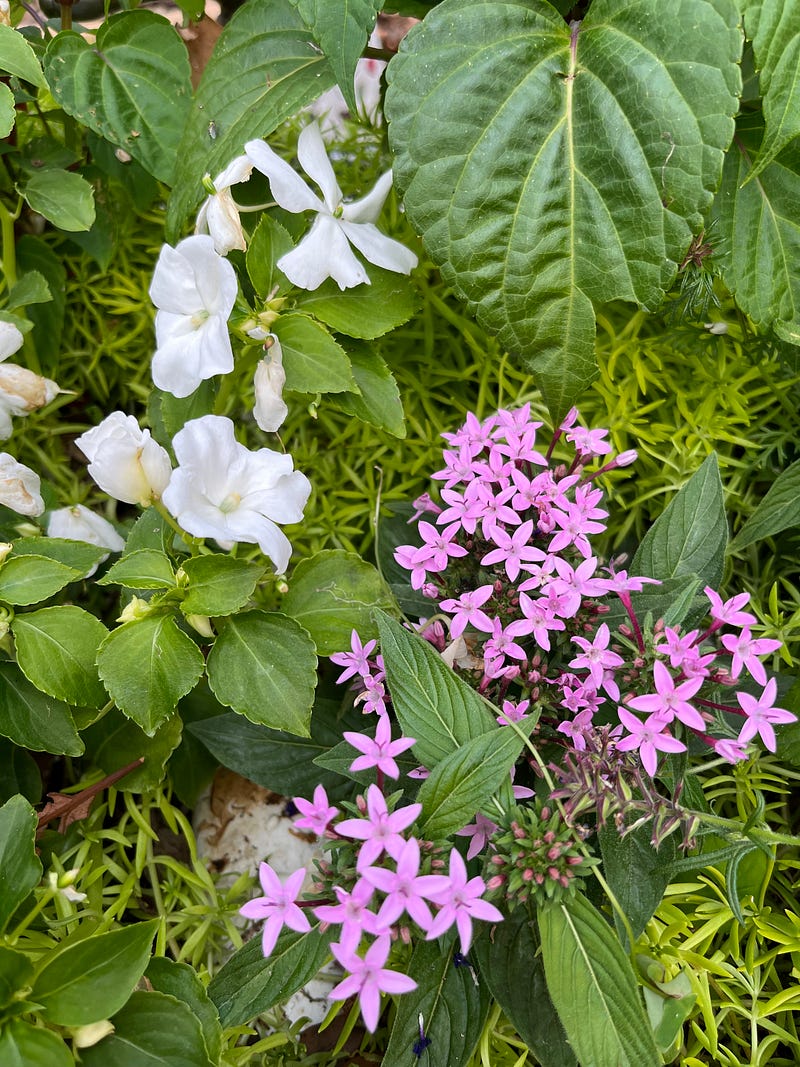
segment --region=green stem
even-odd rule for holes
[[[13,213],[0,201],[0,238],[2,242],[2,264],[4,277],[9,291],[17,281],[14,224],[20,214],[24,198],[19,197],[16,209]]]
[[[38,902],[27,914],[8,936],[9,943],[14,944],[20,936],[56,894],[57,890],[48,890],[42,896]]]

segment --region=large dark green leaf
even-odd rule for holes
[[[18,1019],[12,1019],[8,1025],[0,1034],[0,1061],[4,1067],[73,1067],[75,1062],[70,1051],[60,1036],[52,1031],[31,1024]]]
[[[354,79],[357,63],[366,44],[369,32],[375,24],[376,17],[383,5],[381,0],[292,0],[328,59],[350,110],[353,114],[357,114],[357,102],[354,90]]]
[[[36,813],[28,802],[21,796],[14,796],[0,810],[0,933],[4,930],[10,918],[41,878],[42,866],[35,852]]]
[[[145,760],[141,767],[131,772],[118,782],[116,788],[124,791],[143,792],[153,788],[163,779],[166,762],[180,742],[182,727],[181,718],[177,715],[170,716],[155,732],[152,737],[148,737],[139,726],[116,709],[112,709],[107,715],[84,731],[82,736],[86,744],[87,753],[92,759],[93,763],[107,774],[126,766],[141,758]]]
[[[569,25],[543,0],[443,0],[406,37],[388,69],[386,106],[397,181],[409,216],[447,279],[477,313],[479,320],[536,371],[544,364],[543,384],[553,417],[559,417],[592,374],[593,305],[621,299],[652,307],[660,301],[716,188],[738,105],[742,39],[735,5],[727,0],[594,0],[584,21]]]
[[[191,97],[190,67],[186,47],[166,18],[149,11],[123,11],[102,24],[93,47],[77,32],[63,31],[54,37],[45,55],[45,70],[53,95],[61,106],[82,124],[125,150],[151,174],[163,182],[172,182],[177,156],[177,150],[189,109]]]
[[[125,1005],[113,1018],[114,1032],[95,1045],[81,1051],[81,1064],[85,1067],[213,1067],[208,1057],[200,1021],[183,1001],[164,993],[135,991]]]
[[[750,175],[750,179],[763,170],[800,132],[800,4],[795,0],[739,0],[744,10],[746,34],[752,40],[760,87],[765,124],[765,133],[756,164]]]
[[[650,841],[651,831],[649,826],[642,826],[622,836],[612,824],[598,831],[605,875],[614,894],[629,922],[635,938],[640,935],[661,901],[672,876],[674,862],[678,855],[678,845],[674,834],[665,840],[657,850]],[[621,938],[625,938],[627,932],[618,920],[617,928]]]
[[[198,87],[179,152],[182,161],[168,209],[168,233],[171,239],[177,238],[184,219],[204,194],[201,182],[204,172],[216,173],[243,151],[245,141],[265,136],[334,83],[334,74],[290,0],[250,0],[235,13],[218,41]]]
[[[12,625],[19,666],[33,684],[47,694],[74,706],[98,708],[107,703],[108,695],[99,679],[95,663],[98,649],[108,631],[96,617],[73,604],[46,608],[16,616]]]
[[[185,1003],[199,1020],[209,1058],[216,1064],[220,1058],[222,1041],[221,1026],[216,1008],[209,997],[195,970],[187,964],[178,963],[166,957],[153,957],[147,966],[146,977],[154,990],[176,998]]]
[[[737,551],[763,538],[772,536],[785,530],[800,525],[800,459],[779,475],[763,499],[738,532],[730,545],[731,550]]]
[[[15,663],[0,663],[0,734],[26,749],[76,756],[83,754],[84,746],[77,732],[71,712],[67,705],[43,693],[29,682]]]

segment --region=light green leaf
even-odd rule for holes
[[[47,88],[47,83],[42,72],[41,66],[31,46],[18,30],[0,23],[0,70],[20,78],[41,88]]]
[[[42,867],[35,850],[36,812],[22,796],[15,796],[0,808],[0,933],[4,930],[12,916],[41,878]]]
[[[414,752],[421,763],[430,770],[466,742],[488,732],[496,725],[488,707],[481,697],[449,668],[429,643],[417,635],[410,633],[383,612],[377,614],[381,650],[385,661],[388,689],[392,695],[393,705],[404,735],[416,738]]]
[[[492,731],[462,743],[458,749],[437,763],[421,786],[417,799],[423,806],[421,817],[421,830],[425,838],[433,840],[450,836],[470,823],[477,812],[486,812],[488,803],[509,778],[509,774],[522,749],[523,741],[513,728],[496,726]],[[524,719],[520,725],[524,728]]]
[[[282,225],[265,213],[255,228],[246,253],[246,268],[255,292],[264,301],[277,285],[279,293],[291,287],[287,279],[277,268],[277,260],[294,248],[290,235]]]
[[[711,202],[738,109],[742,39],[735,6],[725,0],[684,0],[668,5],[653,0],[594,0],[585,19],[568,25],[549,4],[523,0],[444,0],[409,32],[387,70],[386,110],[396,178],[408,215],[446,279],[477,314],[479,321],[531,367],[542,357],[549,404],[559,413],[593,376],[591,351],[594,322],[590,307],[620,298],[647,307],[658,306]]]
[[[250,721],[301,736],[309,736],[309,726],[316,680],[317,659],[313,642],[305,630],[293,620],[282,614],[251,611],[229,618],[210,652],[207,663],[209,685],[219,702],[246,716]]]
[[[779,475],[761,502],[739,531],[731,543],[730,547],[732,551],[738,551],[757,541],[794,527],[800,525],[800,460],[797,460]]]
[[[381,0],[292,0],[331,64],[338,83],[350,111],[353,115],[357,114],[358,107],[354,89],[354,80],[357,63],[367,43],[369,34],[383,5]]]
[[[79,571],[56,561],[35,555],[13,555],[0,566],[0,600],[12,605],[25,606],[45,600],[81,576]]]
[[[354,338],[374,339],[407,322],[415,312],[419,304],[419,294],[410,279],[400,274],[370,265],[369,270],[370,284],[357,286],[341,291],[333,279],[327,279],[316,290],[301,293],[296,303],[298,308],[314,316],[335,330]]]
[[[621,1067],[660,1067],[662,1061],[641,1002],[641,997],[631,965],[612,929],[596,909],[582,895],[578,894],[568,900],[550,903],[539,910],[539,923],[543,960],[549,993],[580,1064],[617,1064]]]
[[[185,615],[223,616],[233,614],[249,601],[263,572],[262,565],[220,554],[210,554],[186,560],[181,566],[189,581],[186,595],[180,606]]]
[[[88,937],[68,946],[55,954],[45,955],[45,962],[35,978],[31,998],[41,1004],[48,1021],[65,1026],[82,1026],[108,1018],[123,1006],[146,969],[150,956],[150,948],[158,926],[157,920],[126,926],[120,929]]]
[[[378,635],[373,613],[376,606],[385,609],[391,606],[384,583],[376,569],[357,555],[339,550],[326,550],[301,561],[294,570],[289,590],[282,603],[282,609],[304,627],[314,640],[318,654],[326,656],[350,648],[351,633],[355,629],[364,641]]]
[[[51,1030],[35,1026],[18,1019],[12,1019],[0,1034],[0,1061],[4,1067],[74,1067],[74,1058],[62,1038]]]
[[[113,1018],[114,1032],[89,1048],[81,1050],[81,1067],[213,1067],[208,1057],[200,1021],[186,1004],[172,996],[157,992],[135,991]]]
[[[31,750],[76,756],[83,754],[84,746],[76,730],[72,715],[67,705],[44,694],[29,682],[16,664],[5,662],[0,664],[0,735],[10,738],[14,743]]]
[[[4,83],[0,83],[0,138],[7,138],[14,126],[16,115],[14,95],[8,86]]]
[[[84,577],[103,560],[108,550],[84,542],[65,539],[40,536],[23,538],[14,542],[14,556],[33,555],[55,561],[76,571],[78,577]]]
[[[204,172],[215,174],[243,151],[243,145],[250,139],[264,137],[335,83],[332,70],[289,0],[258,0],[243,5],[232,17],[218,41],[198,87],[179,150],[181,165],[168,209],[167,226],[168,240],[177,239],[186,216],[205,194],[201,182]]]
[[[727,154],[720,189],[711,215],[718,220],[718,235],[727,252],[723,262],[723,279],[741,308],[758,324],[773,328],[780,338],[800,346],[800,226],[796,206],[800,198],[800,147],[796,141],[765,167],[756,180],[746,182],[764,130],[759,115],[747,113],[738,120],[736,141]]]
[[[194,688],[203,672],[204,662],[200,649],[177,625],[173,616],[158,615],[127,623],[111,632],[100,647],[97,660],[100,677],[119,708],[151,737],[160,725],[173,714],[179,700]]]
[[[21,276],[8,294],[7,306],[12,309],[24,307],[31,304],[50,302],[52,298],[49,286],[44,276],[38,270],[31,270]]]
[[[54,168],[40,171],[32,175],[20,190],[31,209],[41,214],[58,228],[71,232],[89,230],[94,223],[95,215],[94,192],[92,187],[81,175],[68,171]]]
[[[207,379],[201,383],[195,391],[187,397],[179,398],[158,389],[153,389],[148,405],[153,402],[157,403],[166,432],[170,439],[189,421],[212,413],[217,392],[217,384],[213,379]]]
[[[349,358],[325,327],[304,315],[289,313],[280,317],[275,326],[275,332],[281,344],[287,389],[306,393],[355,391],[357,387],[353,378]]]
[[[711,453],[645,534],[631,564],[629,573],[662,579],[695,575],[716,589],[721,579],[728,534],[722,487],[716,453]]]
[[[162,552],[155,549],[142,549],[126,554],[108,569],[105,575],[96,582],[100,585],[119,585],[134,589],[155,589],[174,588],[176,583],[175,576],[170,559]]]
[[[92,763],[107,774],[129,765],[141,757],[145,760],[141,767],[129,773],[115,785],[118,790],[137,793],[152,790],[163,779],[167,761],[180,743],[182,728],[180,715],[172,715],[149,738],[136,723],[127,718],[118,709],[112,709],[108,714],[81,733]]]
[[[755,165],[746,180],[750,180],[763,171],[800,132],[800,3],[796,0],[744,0],[745,29],[748,39],[752,40],[765,120],[765,133]]]
[[[191,99],[190,68],[186,46],[168,20],[150,11],[138,10],[115,14],[99,28],[93,47],[77,32],[62,31],[52,40],[45,57],[45,67],[52,94],[65,111],[93,131],[126,151],[152,175],[162,181],[171,183],[176,165],[178,146],[188,117]]]
[[[332,395],[330,403],[341,410],[353,415],[369,424],[385,430],[399,438],[405,438],[406,430],[403,407],[396,381],[383,359],[372,349],[363,345],[355,347],[350,353],[351,368],[359,393],[345,392]]]
[[[218,1063],[222,1049],[222,1032],[217,1009],[210,999],[195,970],[189,965],[175,962],[167,957],[155,957],[150,960],[146,972],[146,978],[157,992],[172,996],[185,1003],[200,1021],[206,1048],[209,1057],[214,1064]]]
[[[80,707],[99,708],[108,702],[108,696],[99,679],[95,664],[98,648],[108,633],[105,626],[94,616],[77,606],[67,605],[51,607],[15,616],[12,626],[19,665],[25,675],[38,689],[66,703]]]

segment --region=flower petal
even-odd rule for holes
[[[318,124],[314,122],[304,128],[298,139],[297,156],[302,168],[317,184],[323,193],[325,202],[330,212],[335,211],[342,199],[342,194],[335,177]]]
[[[376,223],[393,183],[392,170],[386,172],[381,176],[368,194],[360,199],[343,205],[342,218],[347,221],[355,223]]]
[[[418,262],[417,256],[402,244],[382,233],[373,224],[350,222],[342,219],[340,225],[350,242],[361,252],[368,261],[376,265],[398,273],[409,274]]]
[[[276,153],[262,140],[253,140],[245,143],[245,153],[256,168],[269,179],[272,195],[280,206],[294,214],[308,210],[317,211],[324,210],[324,205],[292,167]]]
[[[315,290],[328,278],[332,276],[342,290],[362,284],[369,284],[369,279],[365,269],[354,255],[340,222],[327,215],[318,215],[310,231],[293,250],[279,259],[277,265],[291,282],[301,288]]]

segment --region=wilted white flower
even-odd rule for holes
[[[215,249],[219,255],[224,256],[233,249],[246,250],[246,242],[240,221],[239,212],[230,190],[231,186],[249,180],[253,167],[252,162],[244,155],[233,160],[213,181],[214,193],[207,198],[198,212],[195,231],[198,234],[208,234],[212,237]]]
[[[0,440],[4,440],[12,434],[12,416],[24,416],[50,402],[60,392],[57,383],[15,364],[2,363],[0,367]]]
[[[41,485],[39,476],[29,468],[18,462],[8,453],[0,453],[0,504],[26,516],[39,516],[44,510],[44,504],[40,491]]]
[[[282,349],[277,337],[271,334],[272,343],[265,351],[265,355],[256,368],[254,379],[255,398],[254,415],[257,424],[264,432],[274,432],[282,425],[288,413],[288,408],[282,397],[282,393],[286,378],[282,360]]]
[[[233,357],[227,322],[237,296],[237,280],[232,264],[216,253],[212,237],[200,234],[183,239],[175,248],[164,245],[157,262],[149,292],[157,311],[155,322],[157,348],[152,361],[152,375],[155,385],[177,397],[185,397],[194,392],[203,380],[233,370]]]
[[[269,178],[273,197],[282,208],[294,213],[314,211],[317,215],[311,229],[295,248],[278,260],[277,266],[293,284],[305,289],[315,290],[327,277],[332,277],[342,290],[370,281],[366,271],[351,249],[351,243],[372,264],[407,275],[417,263],[417,257],[402,244],[381,233],[374,224],[379,215],[392,183],[391,171],[386,172],[366,197],[351,203],[345,203],[326,152],[324,142],[317,123],[311,123],[301,132],[296,152],[301,166],[322,190],[324,200],[320,200],[293,169],[262,140],[253,140],[246,143],[245,152],[255,167]]]
[[[49,537],[80,541],[108,549],[112,552],[121,552],[125,546],[125,542],[109,521],[82,505],[76,505],[55,510],[50,513],[46,531]],[[94,567],[91,571],[87,572],[86,577],[90,577],[98,569]],[[100,562],[104,562],[108,558],[107,554]]]
[[[151,438],[149,430],[140,428],[135,417],[117,411],[112,413],[97,426],[78,437],[75,442],[89,461],[88,472],[98,486],[111,496],[118,500],[147,507],[156,499],[160,498],[170,478],[171,465],[167,451]]]
[[[7,359],[10,355],[14,354],[22,345],[24,341],[24,336],[17,326],[12,323],[0,319],[0,361]]]
[[[291,555],[291,544],[277,525],[301,521],[311,487],[306,476],[294,470],[291,456],[264,448],[253,452],[235,440],[233,421],[224,417],[207,415],[186,423],[172,441],[178,464],[163,495],[163,502],[182,528],[194,536],[258,544],[262,552],[272,560],[278,573],[284,573]]]

